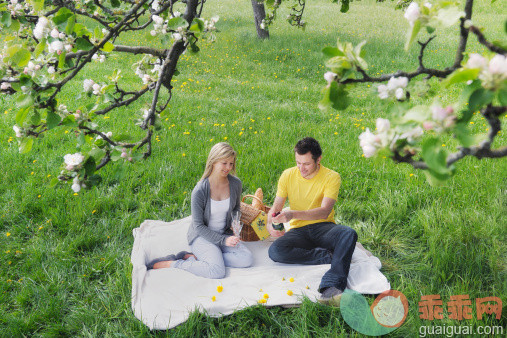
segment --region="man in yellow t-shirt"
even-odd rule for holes
[[[297,166],[288,169],[283,172],[279,180],[275,201],[268,217],[267,227],[272,237],[280,237],[269,247],[269,256],[273,261],[291,264],[331,264],[330,270],[325,273],[321,281],[319,288],[322,303],[338,306],[343,292],[347,284],[350,263],[357,239],[357,235],[354,230],[346,226],[336,224],[334,220],[334,207],[341,183],[340,174],[321,165],[322,151],[318,142],[309,136],[298,142],[294,149]],[[287,232],[275,230],[271,224],[290,222],[290,228]],[[282,210],[288,197],[290,209]]]

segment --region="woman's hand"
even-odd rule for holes
[[[225,245],[230,247],[234,247],[240,242],[240,238],[236,236],[228,236],[225,241]]]

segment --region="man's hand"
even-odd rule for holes
[[[275,217],[273,217],[273,215],[279,213],[283,207],[283,206],[285,202],[285,198],[280,197],[276,196],[272,207],[269,213],[268,212],[267,225],[267,229],[271,236],[275,238],[283,236],[285,233],[284,229],[280,231],[273,229],[272,224],[274,219],[276,223],[280,223],[281,222],[276,222],[277,218],[279,215]]]
[[[283,236],[285,233],[285,231],[283,230],[280,231],[273,229],[272,224],[271,222],[268,222],[267,227],[267,229],[271,236],[275,238]]]
[[[293,214],[292,210],[282,210],[277,216],[272,218],[272,223],[286,223],[293,219]]]
[[[234,247],[240,242],[240,238],[235,236],[228,236],[225,241],[225,245],[230,247]]]

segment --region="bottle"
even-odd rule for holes
[[[284,230],[284,224],[282,223],[272,223],[272,225],[273,229],[279,231]],[[272,217],[275,217],[279,215],[280,213],[281,212],[277,212],[272,214]]]

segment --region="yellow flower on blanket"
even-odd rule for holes
[[[216,300],[216,296],[212,296],[211,299],[214,303]]]
[[[294,282],[294,278],[292,276],[289,280],[290,282]]]
[[[263,297],[264,299],[268,299],[269,297],[269,295],[268,294],[264,294]]]
[[[293,295],[293,291],[289,290],[287,291],[287,295],[292,296]]]
[[[223,287],[224,286],[220,285],[218,286],[217,287],[217,292],[221,293],[223,291]]]
[[[260,304],[264,304],[268,301],[267,300],[263,298],[264,299],[261,299],[257,302]]]

